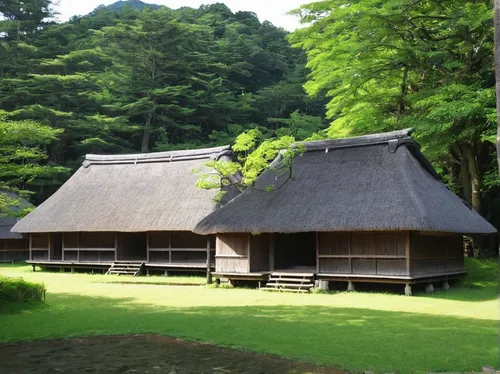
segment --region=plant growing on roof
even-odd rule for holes
[[[285,180],[293,179],[292,164],[292,159],[297,155],[304,151],[304,147],[295,144],[295,138],[289,135],[273,139],[264,139],[262,132],[257,128],[245,131],[236,138],[235,143],[232,147],[237,156],[237,162],[224,160],[210,161],[203,165],[216,172],[202,173],[198,170],[193,171],[200,174],[196,186],[205,189],[219,189],[215,199],[218,203],[226,193],[229,186],[233,186],[242,191],[249,186],[255,187],[254,183],[258,176],[267,168],[272,168],[277,171],[277,177],[287,173],[289,174]],[[265,191],[270,192],[280,187],[273,185],[269,185],[265,187]],[[280,160],[274,165],[270,164],[279,156],[280,154]]]

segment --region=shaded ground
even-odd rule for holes
[[[170,337],[151,335],[134,335],[132,336],[118,336],[96,337],[62,340],[48,340],[0,345],[0,373],[21,373],[25,374],[44,373],[142,373],[199,374],[203,373],[218,374],[243,373],[254,374],[266,373],[289,374],[343,374],[344,372],[338,369],[322,367],[268,355],[261,355],[175,339]]]

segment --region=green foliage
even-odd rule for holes
[[[0,275],[0,307],[4,307],[9,304],[16,303],[37,301],[41,301],[45,300],[46,287],[43,283],[28,282],[22,278],[13,278]]]
[[[358,0],[347,4],[341,0],[331,0],[305,5],[293,12],[310,25],[291,34],[288,38],[294,46],[306,51],[311,74],[304,87],[311,96],[325,94],[329,98],[327,115],[332,121],[327,133],[332,138],[372,133],[409,127],[416,127],[416,137],[422,142],[424,151],[451,186],[479,211],[489,215],[487,201],[494,197],[483,191],[492,184],[487,176],[496,174],[496,166],[492,160],[494,148],[492,144],[496,120],[493,67],[493,17],[490,1],[452,0],[392,0],[386,1]]]
[[[268,118],[269,122],[283,125],[283,126],[275,130],[276,135],[281,136],[290,136],[298,140],[304,140],[310,137],[314,133],[321,131],[325,126],[321,117],[300,114],[298,110],[290,114],[290,118]]]
[[[30,120],[20,121],[12,121],[6,119],[8,113],[4,112],[0,112],[0,189],[8,189],[19,193],[25,197],[28,193],[27,189],[37,182],[53,178],[55,174],[65,173],[66,169],[46,163],[47,155],[44,148],[60,136],[63,130],[54,130],[49,127],[40,125],[39,123]],[[19,201],[14,200],[6,195],[0,193],[0,211],[5,213],[11,210],[10,207],[19,205]],[[21,214],[27,213],[23,210]]]
[[[44,163],[74,169],[79,166],[86,153],[130,153],[206,147],[233,143],[237,136],[246,130],[258,127],[266,138],[271,136],[278,127],[288,127],[284,122],[268,122],[266,118],[287,119],[298,109],[302,115],[322,117],[324,101],[310,99],[302,89],[308,70],[304,67],[305,54],[291,47],[286,39],[287,32],[267,22],[261,23],[251,11],[234,13],[224,4],[208,5],[195,9],[185,7],[175,10],[164,7],[146,7],[138,2],[131,6],[99,7],[87,16],[72,18],[69,22],[59,23],[49,22],[51,4],[50,0],[26,0],[23,7],[9,2],[0,7],[0,11],[8,22],[0,21],[0,109],[8,112],[8,121],[31,121],[63,131],[58,138],[42,146]],[[37,202],[41,202],[66,180],[62,174],[48,180],[41,179],[29,187],[37,194]],[[27,21],[26,27],[22,24],[19,34],[17,24]],[[17,157],[26,155],[20,148]],[[29,22],[35,22],[36,27],[30,28]]]

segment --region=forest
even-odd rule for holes
[[[238,153],[246,183],[251,183],[281,149],[298,140],[337,138],[413,127],[424,152],[447,185],[498,228],[500,224],[500,193],[495,148],[496,124],[492,2],[464,0],[357,0],[349,2],[334,0],[313,2],[292,12],[303,21],[303,27],[290,33],[266,21],[261,22],[253,12],[232,12],[225,4],[204,5],[197,9],[186,7],[175,10],[162,6],[153,8],[127,5],[99,7],[86,16],[75,17],[64,23],[55,22],[52,0],[27,0],[23,2],[0,0],[0,188],[15,189],[36,204],[41,203],[69,178],[88,153],[115,154],[198,148],[229,144]],[[0,201],[0,209],[4,209],[7,201]]]

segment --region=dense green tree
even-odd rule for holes
[[[327,135],[331,137],[340,137],[352,134],[361,134],[414,126],[426,153],[449,181],[477,211],[482,211],[481,203],[491,185],[486,182],[492,167],[495,103],[494,99],[492,14],[489,1],[448,0],[436,1],[391,0],[387,1],[359,0],[347,4],[341,0],[331,0],[306,5],[296,11],[305,22],[313,22],[310,26],[296,31],[289,39],[294,45],[307,51],[311,73],[305,87],[310,96],[325,92],[329,98],[327,115],[332,121]]]
[[[55,130],[32,121],[10,121],[6,119],[6,113],[0,110],[0,190],[9,190],[17,192],[23,197],[27,197],[32,189],[44,185],[50,185],[57,174],[67,174],[65,169],[46,162],[47,156],[45,148],[61,134],[61,130]],[[15,203],[4,194],[0,194],[0,212],[4,212],[7,207]]]

